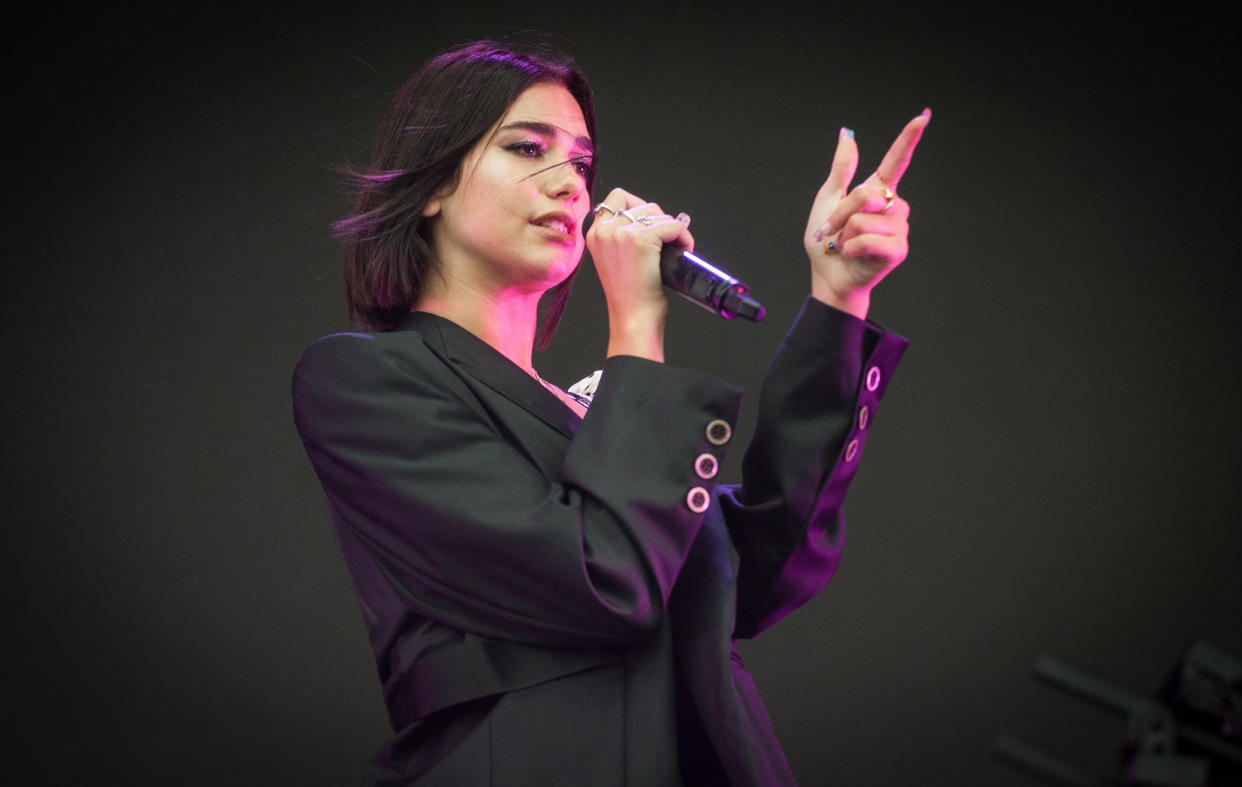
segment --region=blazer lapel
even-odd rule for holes
[[[425,312],[412,312],[398,325],[398,330],[412,330],[418,332],[449,360],[471,376],[530,412],[567,437],[573,437],[582,420],[557,397],[498,351],[451,320]]]

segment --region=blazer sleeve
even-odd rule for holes
[[[829,581],[839,562],[845,531],[842,503],[858,466],[877,409],[892,374],[909,343],[904,338],[808,297],[768,368],[760,394],[754,435],[743,459],[741,487],[721,487],[720,499],[730,536],[739,557],[735,637],[753,637],[813,597]]]
[[[712,451],[723,461],[724,448],[708,442],[704,425],[716,420],[736,421],[741,391],[711,376],[630,357],[609,358],[592,407],[567,448],[560,477],[549,477],[522,451],[522,430],[551,428],[533,416],[521,423],[502,421],[472,398],[452,371],[413,333],[399,343],[364,334],[338,334],[313,343],[296,365],[293,382],[294,420],[326,495],[336,525],[364,546],[371,565],[350,565],[356,583],[381,582],[394,591],[407,611],[483,637],[540,645],[619,648],[649,635],[660,623],[671,590],[703,517],[686,504],[689,488],[710,486],[694,473],[695,457]]]

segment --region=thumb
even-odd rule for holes
[[[843,195],[847,192],[856,172],[859,158],[858,148],[851,129],[843,127],[840,131],[836,149],[830,171],[824,185],[826,190]]]

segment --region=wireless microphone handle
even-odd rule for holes
[[[762,321],[766,311],[759,302],[749,296],[749,287],[701,258],[672,244],[665,244],[661,252],[660,265],[662,282],[669,289],[694,303],[727,319],[742,317],[755,322]]]

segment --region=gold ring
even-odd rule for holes
[[[887,214],[889,213],[894,203],[895,196],[891,189],[885,184],[883,195],[886,200],[882,213]]]

